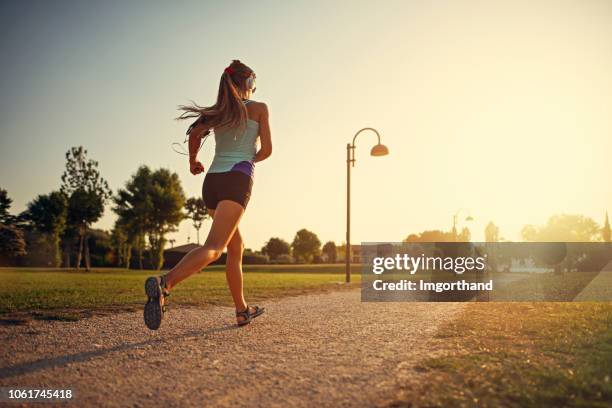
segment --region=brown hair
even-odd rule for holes
[[[203,107],[192,102],[192,105],[186,106],[182,105],[178,108],[184,112],[176,119],[180,119],[198,118],[206,123],[209,128],[216,128],[229,127],[229,128],[245,126],[247,118],[247,111],[242,99],[248,90],[247,85],[247,80],[254,72],[252,69],[238,60],[233,60],[231,64],[225,69],[221,77],[219,87],[217,99],[216,103],[209,107]]]

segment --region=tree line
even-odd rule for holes
[[[52,253],[50,266],[80,269],[83,265],[87,271],[91,268],[92,240],[96,252],[103,251],[104,263],[127,268],[133,267],[161,269],[164,264],[164,250],[168,242],[167,237],[169,233],[175,232],[182,221],[189,218],[196,232],[198,245],[203,221],[209,218],[203,198],[186,198],[177,174],[165,169],[152,170],[146,166],[140,166],[123,187],[114,194],[100,172],[98,162],[89,158],[87,150],[82,147],[73,147],[65,154],[66,162],[65,169],[60,178],[59,189],[35,197],[21,214],[13,216],[9,211],[12,202],[6,190],[0,190],[0,262],[7,265],[11,259],[39,254],[39,258],[48,258],[47,254]],[[337,246],[331,241],[322,246],[317,234],[302,228],[296,234],[291,244],[280,238],[271,238],[260,251],[244,251],[249,255],[262,258],[261,262],[293,263],[336,262],[338,254]],[[92,225],[104,215],[105,206],[110,203],[117,217],[111,232],[92,229]]]
[[[74,267],[79,270],[83,265],[88,271],[91,266],[90,239],[92,235],[92,225],[103,216],[106,204],[110,202],[117,218],[111,234],[117,264],[129,267],[133,248],[142,269],[145,249],[151,266],[159,270],[163,264],[163,255],[167,234],[176,230],[180,222],[187,217],[200,222],[205,217],[206,211],[201,198],[187,200],[177,174],[162,168],[154,171],[142,165],[124,186],[114,194],[100,173],[98,162],[89,158],[87,150],[82,147],[72,147],[66,154],[66,167],[62,175],[59,189],[39,195],[27,204],[26,210],[14,217],[9,211],[12,201],[5,190],[0,189],[0,256],[5,264],[11,259],[25,256],[30,248],[34,251],[42,244],[53,253],[53,266]],[[187,213],[182,212],[187,202]]]
[[[295,262],[304,263],[336,263],[339,253],[344,253],[344,247],[338,248],[333,241],[328,241],[322,246],[318,236],[313,232],[306,229],[300,229],[295,235],[293,241],[289,243],[281,238],[277,237],[270,238],[261,249],[261,253],[267,256],[271,262],[282,263],[291,263]]]
[[[59,189],[48,194],[39,195],[27,205],[27,209],[17,216],[8,215],[8,222],[3,222],[5,230],[12,230],[14,234],[2,237],[3,257],[25,256],[27,247],[34,247],[40,243],[34,232],[42,234],[52,249],[54,256],[54,266],[59,266],[64,262],[65,266],[70,266],[73,253],[77,268],[79,268],[83,260],[88,270],[90,265],[89,240],[89,228],[104,214],[104,205],[112,194],[107,182],[100,174],[97,161],[88,159],[86,150],[82,147],[73,147],[66,154],[66,167],[61,177],[61,185]],[[8,212],[11,202],[6,191],[2,190],[3,211]],[[13,252],[5,250],[5,243],[12,247],[19,246],[22,250]],[[30,245],[25,245],[28,240]]]
[[[58,189],[38,196],[28,203],[26,210],[16,216],[10,214],[11,201],[6,190],[0,189],[0,264],[6,264],[31,252],[49,252],[53,254],[51,265],[91,269],[91,243],[106,248],[115,266],[161,269],[164,263],[164,253],[168,234],[175,231],[184,219],[191,219],[199,245],[201,225],[208,217],[203,198],[186,198],[177,174],[162,168],[154,170],[142,165],[114,195],[106,180],[101,176],[97,161],[88,158],[88,152],[82,147],[73,147],[65,154],[66,166]],[[261,257],[261,262],[290,263],[334,263],[346,252],[344,246],[337,246],[332,240],[323,245],[315,233],[301,228],[290,243],[278,237],[271,237],[259,251],[244,251],[252,255]],[[611,236],[609,218],[606,212],[604,226],[600,225],[591,218],[580,215],[563,214],[553,216],[542,226],[526,225],[520,235],[524,241],[610,242]],[[430,230],[408,235],[404,242],[428,242],[471,241],[471,233],[467,227],[458,234],[452,231]],[[111,233],[92,229],[92,225],[102,217],[105,207],[110,202],[117,217]],[[485,241],[493,242],[505,241],[496,225],[490,221],[485,229]]]
[[[544,225],[525,225],[521,231],[521,239],[526,242],[611,242],[612,233],[608,213],[606,212],[603,226],[600,226],[594,219],[578,214],[560,214],[551,216]],[[408,235],[403,242],[468,242],[472,239],[470,231],[466,226],[456,238],[451,231],[430,230]],[[499,227],[492,221],[486,225],[484,232],[485,242],[503,242],[507,240],[501,236]]]

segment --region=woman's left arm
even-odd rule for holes
[[[260,149],[256,153],[254,160],[255,163],[262,161],[269,157],[272,153],[272,149],[271,132],[269,122],[269,114],[267,106],[261,102],[262,108],[261,114],[259,116],[259,134],[261,145]]]

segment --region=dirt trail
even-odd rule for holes
[[[1,360],[0,367],[0,386],[51,388],[72,388],[75,394],[73,405],[148,406],[156,400],[166,407],[205,406],[374,406],[393,398],[397,393],[398,370],[406,375],[414,363],[436,351],[429,343],[439,324],[451,318],[463,308],[463,303],[361,303],[359,290],[287,298],[265,304],[267,313],[244,328],[235,328],[232,308],[214,307],[203,309],[173,307],[158,332],[151,332],[144,327],[141,314],[136,312],[90,318],[74,322],[33,322],[29,325],[0,327]]]

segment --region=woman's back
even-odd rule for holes
[[[216,145],[214,158],[209,170],[210,173],[219,173],[231,171],[239,171],[253,177],[254,165],[253,160],[255,156],[257,148],[257,139],[259,131],[259,122],[248,118],[244,127],[223,128],[215,131],[215,137]],[[247,100],[245,105],[252,101]]]

